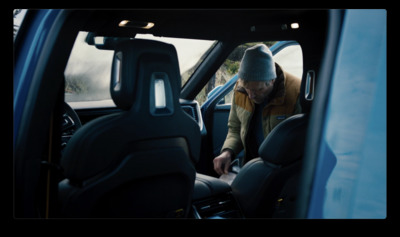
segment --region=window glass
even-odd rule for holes
[[[290,45],[275,54],[273,58],[275,62],[279,64],[282,68],[284,70],[300,78],[302,78],[303,70],[303,60],[302,51],[300,45]]]
[[[176,49],[179,62],[179,66],[181,74],[182,80],[181,86],[183,86],[194,72],[195,70],[203,60],[210,50],[214,46],[216,41],[203,40],[191,39],[175,38],[165,37],[156,37],[152,35],[148,34],[138,34],[135,38],[149,39],[154,40],[160,41],[174,45]]]
[[[78,35],[74,45],[65,71],[65,101],[68,102],[93,101],[102,101],[111,99],[109,88],[112,62],[113,56],[113,51],[109,50],[100,50],[93,46],[86,44],[85,39],[88,32],[80,32]]]
[[[16,36],[24,18],[26,13],[26,9],[14,9],[13,12],[13,32],[14,40]]]
[[[92,45],[88,45],[85,41],[88,32],[80,32],[78,35],[74,45],[65,71],[65,101],[69,103],[73,108],[78,108],[115,106],[112,101],[109,89],[112,62],[114,50],[101,50]],[[214,41],[199,40],[162,37],[155,37],[151,35],[142,35],[138,34],[135,38],[142,38],[163,41],[174,45],[177,51],[182,81],[182,86],[188,80],[199,64],[210,49],[214,46]]]
[[[211,79],[197,96],[196,99],[201,106],[207,98],[207,96],[212,90],[218,86],[223,85],[228,81],[236,74],[237,74],[239,69],[240,63],[246,49],[260,43],[262,43],[269,47],[270,47],[276,43],[276,41],[268,41],[264,42],[256,42],[248,43],[238,46],[228,57],[215,74],[213,78]],[[303,72],[303,68],[302,51],[300,45],[292,45],[286,47],[275,54],[273,58],[284,70],[301,78]],[[225,103],[230,104],[233,95],[233,91],[231,91],[221,100]],[[218,103],[221,104],[222,102]]]

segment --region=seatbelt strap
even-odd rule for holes
[[[44,217],[47,219],[52,217],[56,215],[57,210],[58,188],[58,184],[59,178],[58,174],[61,174],[62,168],[58,165],[61,154],[61,128],[62,110],[62,106],[60,106],[64,100],[64,82],[60,88],[60,92],[54,108],[51,114],[49,125],[49,134],[48,139],[49,139],[47,160],[43,160],[41,164],[44,169],[46,177],[45,178],[45,198]]]
[[[51,115],[50,121],[49,134],[49,138],[48,157],[47,161],[43,161],[42,164],[43,166],[44,164],[47,169],[46,186],[46,195],[45,218],[47,219],[49,218],[50,200],[50,193],[51,189],[50,185],[51,175],[52,169],[51,169],[53,150],[53,136],[54,116],[54,110]]]

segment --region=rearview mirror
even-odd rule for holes
[[[115,47],[117,43],[121,42],[122,41],[129,40],[132,38],[126,37],[113,37],[101,36],[97,36],[96,33],[92,32],[89,32],[85,40],[86,43],[90,45],[94,45],[97,49],[108,50],[114,50]]]

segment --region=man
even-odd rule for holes
[[[273,61],[272,54],[268,47],[263,44],[258,44],[246,50],[242,59],[238,74],[239,79],[235,86],[233,99],[228,121],[228,133],[220,154],[213,159],[214,169],[219,175],[227,174],[231,162],[238,153],[244,148],[245,155],[241,165],[258,156],[258,148],[266,136],[270,133],[273,128],[285,119],[293,115],[301,112],[298,96],[300,91],[300,79],[288,73],[283,71],[281,67]]]

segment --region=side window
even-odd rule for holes
[[[14,40],[16,36],[24,18],[27,10],[25,9],[14,9],[13,12],[13,32]]]
[[[279,64],[284,70],[301,78],[303,71],[303,60],[302,51],[300,45],[296,43],[289,43],[286,47],[284,41],[280,43],[284,46],[276,47],[276,51],[273,46],[277,46],[278,42],[274,41],[267,41],[265,42],[255,42],[243,44],[238,46],[228,57],[215,74],[215,75],[206,85],[196,98],[200,105],[204,103],[207,99],[207,97],[213,89],[219,86],[223,85],[234,77],[238,72],[240,65],[240,63],[246,49],[260,43],[262,43],[269,47],[273,53],[275,62]],[[233,94],[233,90],[232,90],[224,96],[218,104],[230,104],[232,99]]]
[[[279,64],[282,68],[284,70],[300,78],[302,77],[303,71],[303,59],[302,50],[299,44],[294,44],[296,45],[290,45],[275,53],[273,59],[274,57],[275,62]]]

